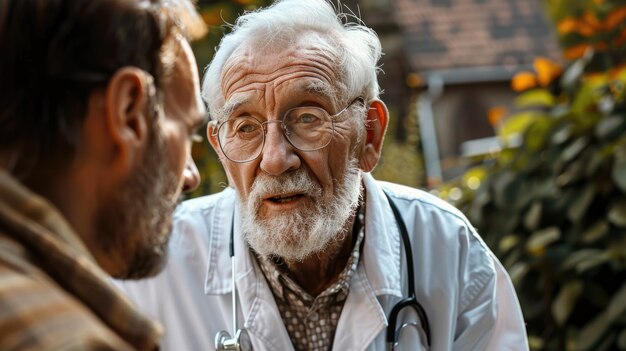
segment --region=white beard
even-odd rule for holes
[[[248,200],[239,198],[239,206],[241,213],[243,239],[259,254],[265,256],[277,256],[287,260],[302,260],[323,250],[334,243],[340,243],[347,233],[345,225],[348,220],[355,212],[359,203],[361,192],[361,173],[357,161],[354,157],[349,163],[344,178],[337,182],[335,194],[323,194],[323,190],[302,167],[295,172],[273,177],[262,173],[258,175],[254,182]],[[304,193],[308,198],[309,204],[298,209],[266,218],[259,218],[260,207],[263,198],[275,193]]]

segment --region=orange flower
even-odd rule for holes
[[[597,28],[601,26],[601,22],[596,18],[594,13],[587,11],[585,11],[582,16],[581,20],[589,26]]]
[[[534,68],[537,73],[537,80],[539,84],[543,87],[545,87],[562,73],[562,68],[556,63],[546,58],[539,57],[534,60]]]
[[[507,109],[501,106],[497,106],[488,110],[488,120],[492,127],[497,128],[500,123],[507,113]]]
[[[568,17],[561,20],[557,23],[557,30],[560,35],[563,35],[571,33],[577,33],[583,36],[590,36],[600,31],[607,32],[622,24],[626,21],[626,6],[623,6],[607,14],[606,18],[601,20],[596,17],[593,13],[587,11],[580,18]]]
[[[608,31],[625,22],[626,20],[626,6],[624,6],[609,13],[605,21],[604,22],[604,31]]]
[[[557,23],[557,31],[562,35],[572,33],[577,33],[583,36],[590,36],[600,30],[602,25],[598,20],[593,14],[589,12],[585,12],[583,16],[579,18],[567,17]]]
[[[535,87],[537,84],[537,80],[534,74],[530,72],[524,71],[516,74],[513,78],[511,84],[513,91],[520,92]]]
[[[583,56],[586,50],[591,47],[589,44],[579,44],[565,49],[564,54],[565,58],[569,60],[574,60],[579,58]]]
[[[561,35],[566,34],[572,32],[576,30],[578,26],[578,21],[575,19],[571,17],[567,17],[557,23],[557,29],[558,31]]]

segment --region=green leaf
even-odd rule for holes
[[[572,134],[573,128],[571,123],[566,123],[568,124],[561,124],[560,126],[556,127],[553,134],[550,139],[552,143],[557,144],[557,145],[569,140]]]
[[[570,315],[583,289],[583,284],[578,279],[567,283],[562,287],[552,305],[552,314],[558,325],[562,326]]]
[[[611,321],[606,313],[601,313],[584,327],[579,334],[575,342],[574,350],[588,350],[608,331]]]
[[[525,111],[513,115],[508,117],[503,123],[501,127],[498,132],[498,136],[503,140],[508,140],[512,135],[524,133],[529,126],[541,115],[536,112],[530,111]]]
[[[567,166],[566,170],[556,178],[556,185],[560,187],[564,187],[571,183],[580,179],[583,174],[584,170],[584,164],[582,160],[578,159]]]
[[[544,89],[534,89],[523,93],[515,99],[515,105],[520,108],[535,107],[552,107],[555,103],[555,98],[548,90]]]
[[[508,270],[512,282],[515,286],[519,286],[519,285],[524,277],[528,272],[529,271],[529,267],[527,263],[521,261],[516,263]]]
[[[499,248],[499,252],[504,253],[508,251],[519,243],[519,236],[515,234],[511,234],[506,236],[501,239],[498,248]]]
[[[529,252],[534,253],[538,252],[544,249],[548,245],[560,239],[561,233],[560,227],[553,226],[537,231],[531,235],[526,245],[526,248]]]
[[[553,179],[548,177],[534,182],[532,188],[533,196],[541,199],[550,198],[554,197],[558,195],[558,189],[555,185]]]
[[[572,222],[575,223],[579,221],[583,217],[594,198],[595,194],[595,188],[593,183],[589,183],[585,188],[582,193],[578,196],[576,200],[569,208],[567,212],[568,219]]]
[[[569,269],[575,268],[579,271],[582,271],[594,266],[605,262],[608,260],[608,256],[604,250],[598,249],[581,249],[570,254],[567,258],[563,263],[562,268],[566,270]]]
[[[618,337],[617,344],[621,351],[626,349],[626,329],[623,329],[620,333]]]
[[[586,64],[583,59],[579,59],[567,68],[561,78],[560,83],[561,87],[566,91],[570,91],[574,89],[582,76]]]
[[[501,207],[507,206],[511,204],[509,193],[509,189],[511,185],[514,181],[516,177],[514,172],[510,171],[507,171],[500,174],[494,180],[493,186],[494,192],[494,200],[497,205]]]
[[[595,151],[592,156],[586,167],[585,172],[586,176],[591,178],[592,175],[606,162],[608,158],[607,153],[602,150],[598,151]]]
[[[608,231],[609,227],[608,223],[604,220],[600,220],[591,227],[584,231],[582,235],[582,239],[583,243],[588,243],[586,244],[592,243],[603,237]]]
[[[626,227],[626,199],[622,199],[613,203],[610,208],[609,212],[607,216],[609,222],[619,227]]]
[[[544,341],[541,337],[537,336],[529,335],[528,338],[528,343],[531,350],[540,350],[544,348]]]
[[[541,150],[547,142],[547,136],[550,131],[553,124],[553,119],[545,117],[547,118],[538,118],[534,123],[530,124],[525,134],[525,138],[524,142],[528,150],[536,152]]]
[[[613,166],[612,177],[616,184],[622,191],[622,192],[626,193],[626,156],[624,152],[622,152],[617,154],[615,162]]]
[[[527,212],[524,218],[523,222],[526,229],[531,230],[535,230],[538,226],[541,218],[542,210],[542,205],[540,201],[535,201]]]
[[[605,252],[601,255],[595,256],[586,260],[582,261],[578,264],[576,265],[576,269],[577,273],[581,274],[590,269],[603,264],[610,261],[611,257],[609,253]]]
[[[580,137],[566,147],[561,156],[561,160],[564,162],[568,162],[573,159],[581,153],[589,143],[589,139],[586,137]]]
[[[571,113],[579,116],[585,118],[589,118],[589,111],[596,108],[597,92],[591,85],[587,84],[582,84],[578,90],[575,97],[572,102],[571,107]]]
[[[613,296],[606,310],[610,319],[613,320],[623,315],[623,314],[626,309],[626,282],[620,288]]]

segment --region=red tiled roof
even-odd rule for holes
[[[503,67],[514,72],[516,67],[530,65],[535,57],[542,56],[560,61],[561,52],[556,41],[551,23],[546,19],[540,0],[395,0],[395,16],[405,35],[406,51],[413,69],[422,72],[428,71],[485,67]]]

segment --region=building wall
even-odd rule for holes
[[[497,82],[474,84],[452,85],[444,87],[444,93],[433,104],[433,111],[437,133],[439,151],[444,179],[449,179],[457,175],[464,165],[461,161],[461,145],[464,141],[488,137],[495,135],[494,127],[489,123],[488,113],[491,108],[501,106],[510,110],[515,96],[508,81],[503,82]]]

